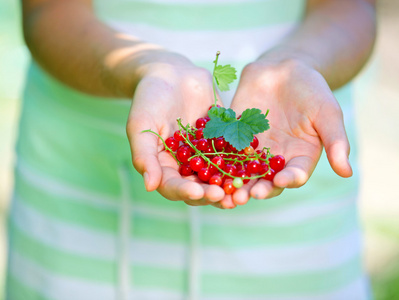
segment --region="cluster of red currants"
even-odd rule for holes
[[[206,183],[213,184],[223,187],[226,194],[231,194],[251,179],[261,178],[272,181],[276,173],[282,170],[285,165],[285,158],[280,155],[271,155],[268,147],[261,150],[256,150],[259,145],[258,139],[255,135],[249,146],[240,151],[236,149],[222,137],[207,139],[203,137],[203,130],[210,119],[207,117],[197,119],[195,127],[189,126],[183,127],[175,132],[174,135],[165,140],[165,149],[170,152],[180,165],[180,174],[184,176],[188,176],[196,174],[200,180]]]

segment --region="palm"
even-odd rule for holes
[[[323,77],[315,71],[303,67],[290,69],[284,72],[272,68],[268,69],[263,66],[251,68],[251,72],[244,72],[242,76],[238,90],[231,107],[239,112],[249,107],[258,107],[263,111],[270,110],[268,117],[271,127],[268,131],[259,135],[260,145],[266,147],[270,147],[273,154],[280,154],[285,157],[287,163],[285,169],[278,173],[274,179],[273,183],[261,180],[251,189],[251,195],[258,198],[264,198],[276,196],[286,187],[298,187],[306,183],[313,171],[319,159],[323,144],[326,146],[328,157],[333,168],[339,175],[347,177],[351,174],[350,166],[348,170],[346,154],[347,156],[349,148],[342,119],[342,113],[338,105]],[[248,104],[248,94],[252,95]]]
[[[268,131],[258,136],[260,142],[260,146],[265,147],[270,147],[272,154],[280,154],[284,156],[287,162],[286,168],[295,173],[299,177],[289,185],[286,177],[283,181],[279,181],[279,186],[299,186],[303,184],[314,169],[320,156],[322,149],[322,144],[320,138],[314,129],[309,116],[300,113],[295,105],[285,105],[285,101],[282,102],[271,102],[268,106],[270,110],[268,117],[271,127]]]

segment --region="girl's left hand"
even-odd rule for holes
[[[305,184],[311,175],[318,162],[324,144],[330,165],[337,174],[343,177],[351,177],[352,170],[348,160],[350,148],[344,125],[342,110],[333,95],[328,85],[320,73],[303,63],[295,60],[289,60],[277,63],[273,63],[263,60],[248,65],[243,71],[238,88],[231,107],[239,114],[247,108],[259,108],[264,112],[269,109],[268,117],[271,128],[258,136],[260,143],[260,147],[270,147],[273,154],[282,154],[286,160],[286,167],[276,175],[272,182],[261,179],[252,186],[243,187],[241,192],[233,194],[233,201],[237,204],[243,205],[249,200],[248,193],[253,197],[259,199],[271,198],[280,194],[284,188],[296,188]]]

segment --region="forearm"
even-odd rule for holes
[[[159,46],[141,41],[134,37],[117,32],[99,21],[93,14],[91,4],[80,0],[58,1],[43,1],[39,6],[34,0],[24,1],[24,34],[26,42],[35,60],[50,73],[64,83],[78,90],[95,95],[114,97],[131,97],[138,82],[146,70],[153,61],[162,62],[162,56],[165,51]],[[168,60],[184,61],[184,58],[177,55],[170,54]]]
[[[367,60],[371,53],[375,38],[375,14],[373,1],[357,0],[310,0],[308,4],[306,16],[299,28],[280,44],[262,55],[258,60],[268,62],[281,62],[287,60],[298,60],[312,67],[323,75],[331,89],[336,89],[351,80],[360,70]]]

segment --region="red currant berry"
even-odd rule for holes
[[[188,138],[191,142],[192,141],[196,138],[191,134],[192,133],[188,134]]]
[[[238,177],[242,178],[246,177],[250,177],[250,173],[249,175],[245,170],[241,169],[243,170],[239,170],[236,175]],[[243,179],[243,183],[245,184],[249,182],[251,180],[249,179]]]
[[[244,152],[246,155],[250,155],[254,154],[254,148],[251,146],[247,146],[249,147],[244,148]]]
[[[185,144],[189,147],[191,154],[192,157],[195,153],[196,155],[196,153],[195,149],[190,146],[191,145]]]
[[[260,150],[256,150],[256,152],[260,157],[261,160],[266,160],[267,156],[265,152],[264,154],[264,152]]]
[[[180,174],[183,176],[189,176],[194,174],[194,172],[191,168],[189,164],[182,164],[180,167]]]
[[[177,151],[176,155],[178,160],[183,163],[187,162],[189,158],[190,158],[192,154],[189,146],[183,145],[178,148]]]
[[[209,169],[207,168],[203,168],[198,171],[198,175],[199,179],[203,181],[204,182],[209,182],[210,179],[212,175]]]
[[[259,141],[257,137],[255,136],[254,136],[253,140],[250,144],[251,147],[252,145],[253,149],[256,149],[258,147],[259,143]]]
[[[226,148],[227,143],[223,137],[218,137],[215,141],[214,147],[215,145],[216,150],[220,151],[224,150],[225,146]]]
[[[209,145],[208,140],[204,138],[200,138],[202,139],[199,139],[197,144],[196,146],[198,150],[202,151],[206,151],[208,149]]]
[[[199,139],[203,138],[203,128],[201,128],[197,130],[196,133],[196,138]]]
[[[208,121],[204,118],[200,118],[198,119],[197,119],[196,123],[196,127],[197,129],[204,128],[207,122]]]
[[[276,173],[280,171],[284,168],[285,164],[285,158],[281,155],[277,155],[270,158],[269,163],[270,161],[270,166]]]
[[[179,146],[179,142],[173,137],[170,137],[165,140],[165,144],[174,152],[177,151],[177,150]]]
[[[197,157],[193,157],[190,161],[190,166],[193,171],[197,172],[203,168],[204,168],[205,164],[205,162],[203,158],[198,156]]]
[[[262,177],[265,179],[271,181],[273,181],[273,177],[274,178],[276,173],[273,169],[269,168],[268,172]]]
[[[260,164],[259,168],[259,172],[257,173],[261,174],[265,174],[269,169],[269,167],[265,162],[261,161]]]
[[[229,194],[233,194],[236,189],[233,184],[233,180],[232,179],[228,179],[224,182],[223,187],[223,188],[226,194],[231,195]]]
[[[212,163],[216,164],[220,169],[224,169],[225,167],[225,163],[224,159],[220,156],[215,156],[212,160],[211,159]]]
[[[234,163],[234,167],[235,165],[236,167],[237,172],[241,170],[243,170],[244,167],[243,164],[242,164],[238,162]]]
[[[173,136],[176,141],[184,141],[184,139],[180,131],[181,130],[176,130],[178,131],[175,131]]]
[[[227,143],[225,150],[226,153],[236,153],[238,152],[236,148],[234,147],[229,143]]]
[[[183,143],[187,143],[186,139],[189,138],[187,139],[191,141],[194,140],[194,136],[190,133],[187,134],[187,132],[180,132],[181,140],[182,138]]]
[[[209,180],[209,184],[213,184],[216,185],[221,186],[223,182],[223,177],[222,173],[217,173],[213,175],[212,175],[210,179]]]
[[[235,178],[234,178],[233,182],[233,186],[238,189],[242,187],[243,185],[244,184],[242,179],[237,177]]]
[[[237,156],[236,159],[240,161],[243,161],[247,159],[247,157],[245,156]]]
[[[237,170],[236,166],[231,164],[226,164],[225,169],[224,167],[224,171],[232,176],[232,177],[236,176]]]
[[[219,172],[219,169],[213,165],[210,164],[209,167],[209,171],[210,169],[211,174],[215,174],[215,173]]]
[[[190,142],[192,143],[195,148],[198,142],[198,140],[196,139],[194,139]]]
[[[212,147],[211,146],[207,146],[209,147],[203,152],[207,153],[212,154],[210,153],[215,153]]]
[[[259,161],[255,160],[248,162],[247,169],[248,173],[253,174],[255,174],[259,172],[260,170],[260,165]]]

